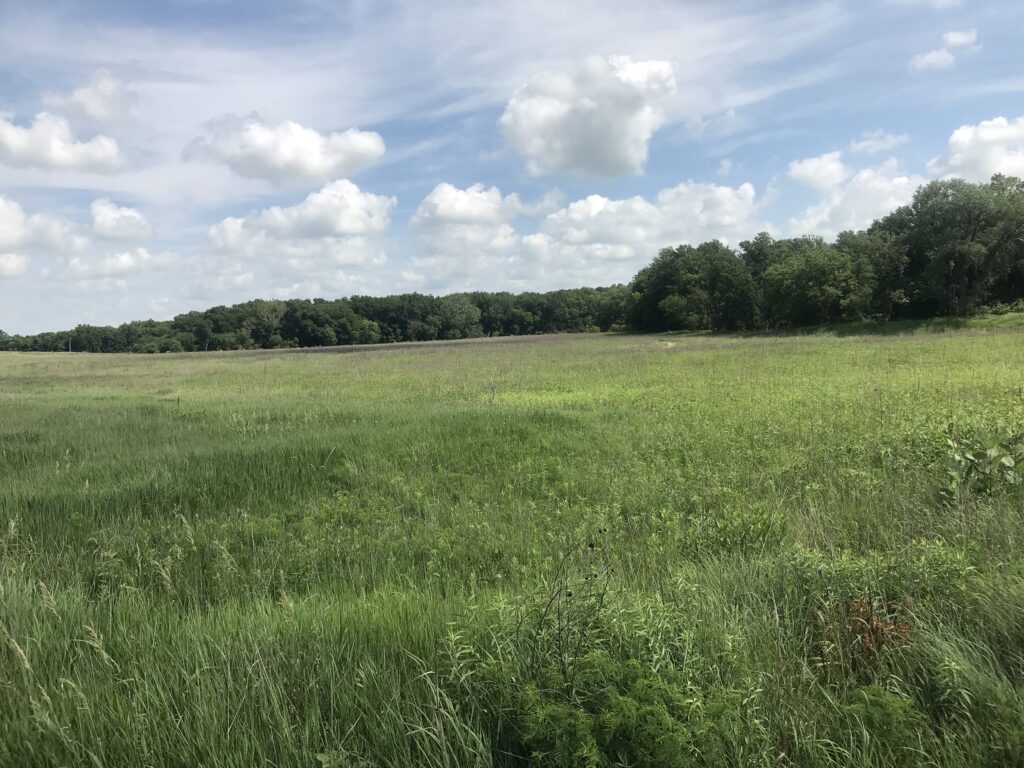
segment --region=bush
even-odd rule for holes
[[[947,484],[942,490],[942,495],[949,504],[958,505],[968,503],[974,498],[992,495],[998,488],[1019,483],[1021,479],[1019,466],[1024,460],[1024,433],[1005,436],[993,435],[972,436],[952,434],[946,439],[947,453]]]

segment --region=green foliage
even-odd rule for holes
[[[230,307],[218,306],[203,312],[188,312],[166,322],[146,321],[127,323],[115,328],[80,325],[70,332],[37,334],[33,336],[0,336],[0,350],[21,351],[121,352],[144,353],[309,347],[412,341],[467,339],[483,336],[526,335],[544,333],[607,331],[623,319],[627,293],[624,285],[595,289],[585,288],[539,293],[472,293],[435,297],[415,293],[381,298],[361,296],[330,301],[324,299],[276,301],[255,300]]]
[[[951,505],[938,495],[953,461],[946,439],[1015,451],[1024,420],[1024,353],[1019,316],[995,315],[915,326],[895,321],[888,336],[869,323],[832,334],[752,336],[553,336],[365,353],[136,356],[8,354],[0,362],[0,766],[466,766],[500,768],[529,765],[674,766],[1004,766],[1024,760],[1024,483],[1008,481],[999,455],[986,492],[972,464],[969,501]],[[538,293],[518,304],[494,294],[479,323],[514,322],[516,307],[538,322],[593,323],[586,300],[556,315]],[[212,350],[222,336],[259,345],[259,324],[239,325],[225,307],[204,315]],[[154,344],[203,327],[193,316],[170,333],[137,336]],[[339,329],[357,315],[301,303]],[[372,319],[382,336],[397,326]]]
[[[747,266],[754,279],[759,282],[768,268],[784,259],[786,255],[783,244],[777,241],[768,232],[761,232],[752,241],[741,241],[739,251],[740,257]]]
[[[734,253],[716,240],[696,247],[686,246],[663,250],[653,264],[638,273],[630,287],[633,296],[632,309],[632,323],[641,330],[699,330],[732,331],[752,328],[756,325],[758,300],[755,284],[748,268]]]
[[[978,497],[990,496],[1005,485],[1014,485],[1022,481],[1019,467],[1024,461],[1024,433],[1003,437],[991,434],[978,437],[952,435],[945,440],[948,451],[948,483],[942,490],[943,497],[952,504],[965,504]]]
[[[770,323],[776,326],[796,326],[819,325],[862,319],[870,314],[871,297],[875,290],[873,272],[867,262],[855,261],[844,251],[817,240],[806,240],[791,248],[791,254],[773,264],[764,274],[764,295]]]
[[[1004,301],[1022,298],[1017,291],[1024,257],[1024,190],[1019,179],[995,175],[989,184],[973,184],[957,179],[931,182],[918,190],[911,205],[901,208],[875,224],[871,230],[893,237],[907,258],[907,272],[904,278],[904,292],[908,299],[908,310],[917,316],[934,315],[963,316],[975,311],[993,298]]]
[[[671,608],[609,591],[616,581],[604,565],[603,544],[592,541],[576,543],[561,559],[550,581],[537,597],[500,610],[489,640],[477,649],[453,646],[454,672],[466,696],[485,703],[492,736],[500,750],[539,766],[597,768],[626,765],[648,767],[726,764],[738,757],[736,738],[748,724],[743,712],[744,698],[739,691],[723,684],[703,685],[683,664],[693,660],[657,648],[664,641],[657,635],[684,632]],[[626,618],[638,607],[647,621]],[[646,651],[636,652],[636,640],[646,641]]]
[[[913,701],[877,685],[871,685],[851,691],[843,705],[843,714],[861,729],[868,744],[866,752],[872,764],[913,767],[920,765],[923,757],[936,748],[936,742],[926,715],[916,708]]]
[[[720,733],[734,727],[741,718],[741,701],[736,693],[720,689],[702,691],[687,685],[686,677],[670,669],[655,673],[635,661],[618,661],[598,651],[581,660],[578,683],[571,699],[560,698],[535,685],[528,685],[511,704],[509,715],[521,729],[519,737],[532,765],[595,768],[626,765],[648,768],[726,764],[732,756]]]
[[[738,257],[718,242],[664,249],[632,282],[631,322],[638,330],[740,330],[764,324],[772,328],[808,326],[907,317],[965,316],[994,300],[1004,304],[1024,299],[1024,187],[1018,179],[997,176],[988,184],[973,184],[959,180],[932,182],[917,191],[913,204],[895,211],[863,232],[842,232],[833,245],[813,236],[775,241],[767,232],[740,244]]]

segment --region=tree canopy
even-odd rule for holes
[[[918,189],[912,201],[860,232],[844,231],[831,243],[813,235],[779,240],[764,232],[740,244],[737,253],[716,242],[664,249],[651,265],[641,270],[630,285],[629,320],[638,331],[697,330],[727,331],[753,327],[778,328],[871,319],[876,320],[968,315],[987,305],[1024,302],[1024,181],[997,175],[988,184],[974,184],[958,179],[932,182]]]

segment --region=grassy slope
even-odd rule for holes
[[[923,333],[940,333],[959,330],[990,330],[1011,329],[1024,327],[1024,313],[1014,312],[1008,312],[1001,314],[986,314],[965,318],[943,317],[926,320],[905,320],[878,322],[858,322],[811,328],[794,329],[794,334],[812,334],[819,333],[846,336],[869,335],[899,335]]]
[[[1014,764],[1024,759],[1024,598],[1022,486],[997,481],[990,493],[944,503],[949,432],[1012,434],[1024,426],[1024,334],[983,328],[942,334],[860,337],[550,337],[525,344],[442,347],[360,355],[160,356],[0,355],[0,526],[0,602],[0,765],[513,765],[531,755],[537,764],[624,765]],[[878,623],[864,638],[857,612],[871,603]],[[598,579],[600,604],[582,600]]]

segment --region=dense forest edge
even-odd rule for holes
[[[382,297],[360,296],[338,299],[259,300],[185,313],[166,321],[134,321],[116,327],[81,325],[69,331],[11,336],[0,330],[0,350],[149,353],[328,346],[574,332],[635,331],[695,331],[734,332],[784,329],[845,323],[881,323],[1024,311],[1024,180],[996,174],[988,183],[972,183],[959,179],[934,181],[917,189],[912,202],[875,221],[866,230],[841,232],[832,243],[818,236],[776,239],[766,231],[732,249],[719,241],[666,248],[627,285],[534,292],[467,292],[438,297],[416,293]]]

